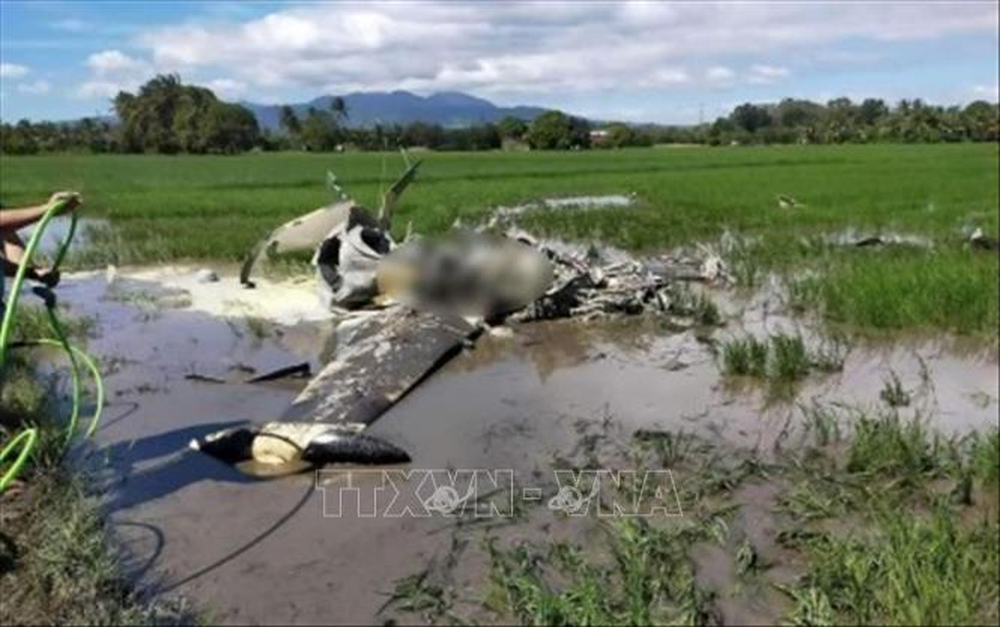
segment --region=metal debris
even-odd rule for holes
[[[219,384],[225,384],[227,380],[217,377],[194,372],[183,375],[185,380],[186,380],[204,383]]]
[[[380,259],[394,247],[388,232],[380,227],[378,221],[362,208],[353,206],[347,219],[331,231],[319,246],[313,259],[321,295],[330,306],[348,309],[356,309],[370,304],[377,294],[376,274]]]
[[[1000,250],[1000,242],[995,238],[987,237],[984,233],[981,228],[976,228],[969,240],[972,247],[981,250],[990,251],[994,252]]]
[[[200,283],[215,283],[219,281],[219,278],[217,274],[214,270],[207,268],[199,270],[196,274],[196,281]]]
[[[298,473],[334,462],[378,465],[407,463],[411,458],[403,449],[382,440],[333,425],[308,422],[271,422],[258,425],[247,425],[216,432],[200,440],[191,440],[189,447],[235,466],[245,473],[261,478],[277,477]]]
[[[663,256],[642,261],[617,248],[610,247],[585,247],[558,241],[537,240],[527,232],[511,229],[507,236],[537,247],[544,252],[553,264],[555,276],[552,286],[543,296],[511,316],[514,320],[525,321],[571,317],[590,319],[610,314],[625,314],[632,315],[648,312],[666,313],[670,311],[669,285],[679,281],[715,281],[724,276],[723,263],[718,256],[707,252],[702,259],[673,256]]]
[[[307,378],[311,376],[311,368],[309,362],[302,362],[300,363],[280,368],[246,379],[245,383],[252,384],[273,381],[288,378]]]
[[[251,461],[269,468],[264,474],[278,474],[329,462],[395,463],[409,459],[404,452],[390,444],[358,434],[444,362],[505,317],[518,321],[653,312],[675,314],[683,308],[675,286],[684,281],[714,281],[727,278],[720,256],[705,248],[696,256],[665,256],[641,260],[615,247],[588,247],[552,240],[541,240],[513,227],[498,234],[496,225],[519,212],[495,213],[490,224],[475,230],[454,229],[448,236],[435,241],[409,240],[398,247],[389,234],[393,206],[416,172],[418,164],[411,165],[384,196],[377,217],[347,198],[331,174],[327,179],[342,201],[282,225],[257,246],[244,265],[240,281],[250,286],[249,273],[260,251],[287,251],[315,247],[314,262],[321,291],[332,308],[358,310],[342,317],[337,329],[337,350],[333,359],[308,384],[278,422],[227,430],[192,443],[193,447],[225,460]],[[555,210],[601,206],[629,206],[631,197],[554,198],[534,205]],[[249,382],[268,380],[294,374],[308,376],[308,363],[262,375]]]
[[[791,196],[778,194],[776,198],[779,208],[784,209],[795,209],[804,208],[807,206],[799,202]]]
[[[405,306],[396,306],[365,317],[360,327],[353,331],[351,342],[338,348],[336,355],[297,397],[283,419],[312,421],[363,426],[371,423],[432,371],[460,350],[467,339],[477,335],[480,328],[457,316],[427,311],[417,311]]]
[[[247,255],[241,268],[240,281],[245,287],[252,288],[254,284],[250,277],[254,266],[262,254],[274,255],[300,251],[315,251],[314,266],[320,263],[337,268],[341,266],[337,255],[340,250],[333,250],[333,244],[326,244],[330,240],[343,238],[358,228],[366,228],[379,232],[392,244],[388,234],[394,207],[400,196],[415,176],[420,164],[419,160],[410,166],[390,188],[383,194],[377,218],[372,217],[370,212],[348,197],[336,182],[336,177],[331,173],[327,173],[327,182],[332,192],[336,194],[338,201],[292,220],[278,227],[257,243]],[[363,243],[367,248],[377,251],[380,247],[367,240],[372,232],[354,234],[353,241]]]

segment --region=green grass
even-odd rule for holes
[[[54,338],[55,334],[52,324],[43,306],[30,303],[31,296],[20,301],[19,308],[12,330],[11,342],[44,338]],[[60,307],[56,315],[68,340],[77,341],[85,340],[93,331],[96,321],[86,316],[68,315],[65,307]]]
[[[426,164],[398,207],[396,228],[401,235],[410,220],[417,232],[432,233],[447,230],[456,218],[475,221],[493,207],[553,196],[635,192],[639,200],[635,208],[574,212],[536,212],[523,218],[527,228],[585,240],[601,240],[636,251],[656,251],[697,242],[716,242],[727,232],[736,236],[725,257],[740,282],[752,286],[770,271],[790,272],[812,267],[822,272],[800,302],[837,323],[866,330],[925,329],[995,336],[998,325],[997,256],[965,250],[962,230],[977,225],[994,237],[998,228],[998,151],[995,143],[915,146],[838,146],[645,149],[567,153],[421,153]],[[0,179],[5,204],[38,202],[55,189],[74,188],[85,194],[87,214],[108,217],[114,228],[94,231],[92,247],[76,256],[77,264],[138,263],[184,259],[235,261],[258,239],[282,222],[331,200],[324,184],[326,171],[334,171],[347,191],[370,206],[403,166],[400,156],[369,153],[323,154],[247,154],[238,157],[85,155],[3,157]],[[934,242],[933,252],[917,249],[865,250],[830,246],[823,238],[847,228],[921,235]],[[779,210],[775,196],[789,194],[807,205],[802,209]]]
[[[21,503],[5,502],[5,518],[12,517],[14,521],[5,521],[2,530],[6,547],[15,547],[15,554],[3,556],[5,563],[0,579],[0,620],[5,624],[187,624],[195,617],[181,605],[149,604],[134,595],[124,579],[115,553],[107,544],[103,515],[96,500],[87,494],[82,479],[63,469],[36,465],[28,486],[17,498]]]
[[[956,247],[928,252],[910,250],[866,252],[849,255],[842,252],[820,277],[805,280],[798,288],[800,302],[818,307],[830,321],[853,326],[863,326],[874,332],[909,330],[940,330],[963,333],[996,334],[999,323],[1000,280],[996,255]]]
[[[940,453],[943,446],[939,436],[932,434],[920,418],[904,419],[894,412],[887,412],[876,416],[861,415],[854,424],[854,434],[847,456],[846,470],[853,473],[871,473],[907,477],[918,476],[936,469],[941,458]]]
[[[722,315],[718,307],[705,293],[694,290],[683,284],[675,286],[670,293],[669,311],[676,315],[691,318],[695,324],[705,327],[719,326],[723,323]]]
[[[514,623],[538,625],[655,624],[735,624],[771,620],[800,625],[869,624],[996,624],[998,619],[1000,544],[996,499],[1000,437],[996,428],[963,437],[946,438],[928,429],[920,419],[905,419],[889,408],[873,411],[815,404],[804,411],[811,439],[765,464],[753,450],[736,449],[682,432],[641,431],[626,450],[634,468],[672,468],[685,516],[677,519],[638,518],[595,519],[569,538],[549,539],[548,524],[517,527],[513,533],[486,534],[480,539],[490,568],[472,592],[449,577],[456,562],[445,561],[398,582],[389,602],[405,614],[393,618],[408,624],[414,614],[431,623]],[[972,498],[958,498],[967,479],[972,482]],[[466,615],[472,602],[488,613]],[[464,536],[451,542],[469,547],[473,538]],[[773,526],[774,531],[761,538],[760,525]]]
[[[722,370],[726,376],[758,379],[766,381],[775,395],[789,391],[791,386],[814,372],[828,372],[841,370],[844,359],[843,348],[836,342],[824,347],[809,348],[801,336],[776,333],[763,340],[750,335],[724,341],[721,346]]]
[[[726,341],[722,346],[723,364],[724,373],[731,376],[745,376],[765,379],[768,375],[768,364],[770,349],[768,342],[751,336]]]
[[[716,619],[719,601],[757,595],[768,586],[786,592],[791,605],[774,616],[796,625],[864,624],[996,624],[998,617],[1000,542],[995,499],[1000,442],[996,429],[962,438],[946,439],[926,428],[920,419],[901,419],[896,412],[887,410],[871,414],[855,409],[848,420],[831,407],[817,406],[806,412],[815,445],[763,468],[744,458],[758,470],[747,474],[731,474],[721,484],[715,478],[720,455],[732,461],[747,454],[720,450],[680,434],[644,433],[639,440],[656,458],[656,442],[675,449],[668,461],[677,471],[687,520],[677,525],[652,524],[640,519],[620,519],[601,526],[604,538],[591,534],[585,544],[516,541],[505,546],[494,540],[487,545],[492,567],[483,603],[500,617],[528,624],[704,624]],[[763,480],[785,486],[775,503],[782,557],[762,554],[746,534],[755,519],[741,521],[740,506],[729,499],[747,483]],[[692,550],[712,542],[727,553],[734,576],[726,588],[706,587],[694,576]],[[790,583],[777,583],[769,574],[786,560],[799,575]],[[955,498],[967,475],[976,485],[976,499]]]
[[[896,408],[909,406],[912,399],[910,392],[905,389],[899,377],[894,371],[890,371],[890,375],[884,382],[883,388],[880,392],[880,399],[889,406]]]
[[[786,243],[848,225],[934,234],[949,233],[967,221],[982,224],[987,233],[997,232],[997,146],[987,144],[972,145],[650,149],[572,153],[421,153],[425,162],[415,184],[406,193],[398,215],[400,225],[413,218],[415,229],[426,232],[445,229],[458,217],[472,218],[499,204],[512,204],[545,196],[635,191],[641,204],[622,221],[620,211],[592,211],[583,219],[569,213],[535,215],[530,222],[583,238],[598,238],[634,249],[659,249],[701,239],[717,239],[727,227],[744,235],[779,233]],[[283,153],[232,157],[80,155],[3,157],[0,178],[6,203],[14,205],[43,199],[54,188],[76,188],[84,194],[89,214],[109,217],[133,241],[163,238],[167,257],[237,258],[274,224],[330,200],[324,184],[326,171],[333,170],[347,191],[366,204],[374,204],[378,194],[402,168],[400,156],[369,153],[327,154]],[[801,211],[778,211],[774,198],[777,193],[788,193],[810,205]]]
[[[968,530],[959,526],[950,510],[936,509],[928,519],[881,510],[869,524],[869,537],[854,535],[842,538],[828,535],[808,544],[806,551],[810,561],[810,573],[796,598],[798,607],[792,621],[800,624],[876,624],[943,625],[981,624],[996,621],[998,558],[1000,546],[995,525],[979,524]],[[809,609],[817,596],[823,599],[818,605],[824,609],[818,613]]]
[[[861,413],[854,416],[846,454],[834,454],[823,431],[816,431],[817,445],[828,454],[801,457],[797,465],[795,486],[784,496],[784,506],[798,532],[790,535],[792,547],[804,554],[809,570],[793,587],[783,587],[796,605],[789,619],[793,624],[996,624],[998,620],[1000,540],[996,508],[998,440],[996,429],[959,439],[945,439],[928,429],[919,418],[903,419],[893,410],[873,414]],[[838,421],[832,413],[819,410],[814,422],[827,423]]]
[[[491,581],[493,589],[486,601],[494,611],[514,616],[524,625],[607,625],[705,624],[707,595],[695,585],[693,567],[686,555],[686,549],[700,534],[689,528],[678,530],[659,530],[638,519],[621,519],[606,529],[610,559],[606,564],[597,563],[585,555],[581,547],[565,543],[553,543],[542,553],[524,542],[511,549],[500,549],[495,542],[489,545],[492,566]],[[557,578],[565,583],[558,586],[552,582]]]
[[[995,427],[985,434],[978,434],[973,438],[970,457],[974,475],[986,485],[996,487],[1000,480],[1000,429]]]

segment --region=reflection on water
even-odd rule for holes
[[[93,460],[105,465],[102,486],[112,521],[152,554],[135,562],[144,582],[183,582],[178,591],[212,608],[213,617],[225,622],[330,622],[370,622],[384,602],[388,582],[409,575],[433,556],[447,553],[451,539],[439,519],[323,519],[321,499],[309,475],[265,482],[246,481],[232,468],[186,449],[187,441],[236,422],[269,420],[280,415],[296,395],[294,387],[242,384],[244,376],[306,360],[316,373],[333,351],[331,320],[276,327],[261,338],[232,322],[173,300],[168,307],[155,304],[163,291],[156,285],[126,284],[133,292],[151,294],[159,315],[145,316],[137,299],[109,299],[103,277],[67,278],[59,296],[73,311],[96,318],[97,335],[89,344],[106,369],[109,404]],[[794,403],[770,405],[761,389],[732,390],[721,379],[711,343],[744,332],[808,331],[801,321],[787,318],[771,299],[723,300],[717,293],[728,324],[711,332],[671,331],[659,319],[637,318],[583,324],[571,321],[535,323],[516,327],[512,337],[485,336],[422,383],[372,426],[372,433],[404,447],[414,459],[413,468],[508,468],[528,484],[551,471],[553,461],[586,449],[596,428],[625,443],[638,428],[683,431],[770,451],[801,414]],[[998,371],[996,357],[968,357],[924,340],[884,346],[854,347],[841,374],[811,377],[800,386],[796,401],[876,405],[884,379],[894,371],[907,389],[924,390],[938,428],[950,433],[997,423]],[[192,372],[228,381],[210,384],[185,379]],[[576,534],[572,526],[557,525],[551,533]]]
[[[38,252],[46,256],[55,254],[67,237],[71,223],[70,218],[63,216],[50,221],[39,243]],[[87,217],[79,216],[77,222],[77,226],[73,242],[75,247],[81,248],[87,245],[94,229],[105,229],[110,228],[110,222],[104,218]],[[34,233],[35,224],[24,229],[19,232],[26,243]]]

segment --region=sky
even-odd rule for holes
[[[130,91],[157,73],[176,72],[187,82],[210,86],[222,99],[266,103],[302,102],[327,94],[404,89],[424,95],[440,91],[464,91],[503,105],[528,104],[557,108],[593,118],[675,123],[711,120],[743,102],[772,102],[788,96],[824,101],[836,97],[920,98],[939,105],[998,99],[998,3],[994,0],[951,2],[792,1],[576,2],[316,2],[70,1],[0,0],[0,119],[63,120],[110,113],[110,99],[120,90]]]

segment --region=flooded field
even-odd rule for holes
[[[668,533],[702,523],[701,513],[717,506],[734,512],[727,525],[764,567],[761,580],[750,586],[740,578],[739,544],[696,541],[689,551],[696,585],[717,592],[710,609],[724,622],[783,619],[796,605],[769,584],[789,584],[805,572],[804,562],[777,541],[782,525],[776,504],[791,480],[761,474],[733,484],[723,497],[701,488],[705,476],[660,439],[667,433],[718,458],[769,464],[803,447],[811,407],[884,407],[883,391],[891,381],[907,394],[900,414],[923,416],[938,433],[961,435],[996,425],[999,369],[995,351],[925,340],[883,346],[852,346],[839,373],[813,373],[778,398],[761,384],[720,375],[720,344],[743,333],[799,333],[811,343],[819,337],[766,296],[739,298],[727,292],[708,292],[721,306],[723,325],[707,329],[640,317],[591,322],[530,322],[479,339],[394,406],[367,431],[408,450],[414,462],[394,470],[405,499],[422,499],[421,471],[473,469],[508,472],[512,480],[498,502],[511,508],[502,516],[368,516],[330,510],[347,479],[343,473],[302,474],[263,482],[187,447],[191,440],[233,424],[277,419],[307,381],[303,377],[251,385],[251,376],[306,360],[316,373],[335,351],[334,323],[303,284],[275,284],[246,292],[228,271],[216,282],[198,282],[195,267],[163,270],[119,270],[110,283],[103,272],[66,277],[59,296],[74,315],[93,317],[96,329],[89,345],[105,366],[109,400],[101,430],[81,462],[94,469],[115,537],[121,542],[128,572],[142,591],[187,597],[222,622],[353,623],[440,616],[488,622],[510,617],[491,606],[488,585],[504,557],[487,550],[487,542],[567,542],[594,547],[604,532],[597,518],[568,516],[553,506],[561,488],[556,469],[635,468],[635,441],[660,442],[663,467],[671,471],[677,509],[665,522]]]

